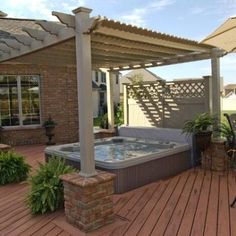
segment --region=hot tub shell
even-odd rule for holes
[[[136,158],[132,158],[124,161],[120,161],[112,163],[95,160],[96,169],[103,170],[116,174],[115,185],[115,193],[123,193],[133,189],[139,187],[157,180],[173,176],[187,169],[191,168],[191,155],[190,146],[186,143],[184,144],[180,144],[175,148],[169,150],[165,150],[159,153],[155,153],[149,154],[145,156]],[[53,156],[58,156],[65,159],[66,164],[72,165],[76,168],[80,169],[80,159],[73,154],[69,154],[60,150],[65,150],[79,144],[65,144],[67,145],[62,145],[51,147],[46,148],[45,155],[46,161]],[[97,140],[96,143],[107,141],[109,139],[103,139],[101,140]]]

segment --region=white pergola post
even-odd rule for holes
[[[218,122],[220,122],[221,112],[221,101],[220,94],[221,96],[220,89],[220,83],[221,85],[220,76],[220,59],[218,53],[218,49],[213,49],[212,52],[211,64],[212,74],[211,82],[210,87],[211,87],[210,92],[211,90],[210,101],[211,113],[217,117],[218,118]]]
[[[128,99],[127,90],[127,86],[125,83],[123,86],[123,102],[124,118],[124,125],[126,125],[127,127],[128,123]]]
[[[107,71],[106,74],[107,82],[106,80],[107,88],[107,104],[108,120],[108,128],[112,130],[114,129],[114,99],[113,82],[113,73]]]
[[[79,127],[80,149],[80,159],[81,169],[79,174],[84,177],[90,177],[96,175],[95,167],[94,152],[94,146],[93,123],[93,114],[92,91],[92,83],[91,48],[91,38],[88,32],[90,26],[92,22],[89,15],[92,10],[87,8],[79,7],[72,12],[75,14],[75,27],[76,33],[75,37],[76,45],[76,55],[77,77],[78,95],[79,117]]]

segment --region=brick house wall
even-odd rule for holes
[[[78,105],[76,71],[75,67],[62,67],[38,65],[20,65],[0,64],[0,75],[40,75],[40,89],[41,111],[41,116],[42,124],[50,115],[58,124],[55,129],[55,134],[54,141],[58,143],[66,143],[78,141]],[[2,141],[7,144],[16,145],[28,144],[45,143],[47,139],[44,133],[45,133],[44,128],[40,127],[35,128],[23,127],[18,127],[16,128],[5,128],[2,133]]]

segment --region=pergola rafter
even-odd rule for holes
[[[175,54],[180,54],[184,55],[190,51],[182,49],[177,49],[166,46],[167,47],[161,46],[159,44],[159,46],[148,43],[141,43],[134,40],[129,40],[118,37],[105,36],[101,34],[95,33],[95,37],[92,36],[92,43],[95,42],[106,44],[106,46],[119,46],[123,48],[134,49],[140,49],[142,50],[166,54],[177,55]]]
[[[180,63],[211,58],[211,51],[213,47],[203,44],[199,44],[198,42],[140,28],[104,18],[105,17],[90,17],[84,27],[88,30],[83,33],[89,33],[91,36],[91,43],[93,68],[103,67],[113,71],[144,67],[148,64],[148,68],[176,63]],[[20,57],[20,60],[25,62],[24,57],[28,58],[30,53],[32,58],[42,58],[41,64],[48,63],[50,59],[52,64],[56,62],[63,65],[72,65],[75,60],[64,60],[63,57],[68,55],[75,57],[75,16],[58,12],[51,13],[58,18],[60,22],[39,21],[35,21],[35,24],[38,25],[37,29],[25,27],[22,28],[22,34],[11,34],[12,39],[5,39],[4,42],[9,48],[0,48],[1,61],[6,61],[13,60],[20,61],[16,58]],[[47,49],[48,47],[57,49],[53,50]],[[38,54],[37,57],[31,53]],[[43,57],[48,57],[44,61]]]
[[[73,66],[77,68],[78,99],[79,107],[80,141],[81,165],[81,175],[87,177],[96,175],[94,158],[93,139],[92,102],[91,69],[105,69],[107,76],[107,88],[108,120],[111,129],[114,124],[112,82],[112,74],[117,71],[127,70],[141,68],[147,68],[174,64],[209,59],[212,61],[212,76],[211,87],[215,92],[212,96],[212,112],[218,112],[219,108],[219,101],[216,97],[219,92],[219,83],[220,79],[219,68],[219,57],[224,56],[224,51],[202,43],[137,27],[102,17],[90,17],[91,9],[81,7],[73,11],[74,15],[66,14],[59,12],[52,12],[52,14],[58,18],[60,22],[38,21],[32,21],[30,26],[22,24],[14,30],[6,31],[5,34],[0,34],[0,63],[15,63],[66,66]],[[3,32],[5,26],[3,23],[1,26]]]

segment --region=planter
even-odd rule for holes
[[[203,152],[210,146],[211,142],[212,131],[207,131],[205,132],[200,132],[196,134],[194,134],[194,141],[193,145],[194,151],[194,165],[200,165],[201,163],[201,157]]]
[[[197,149],[201,152],[202,152],[208,148],[210,146],[211,142],[212,131],[205,131],[207,132],[203,132],[195,134],[195,138],[196,148]]]
[[[54,132],[55,126],[52,126],[48,125],[50,126],[45,126],[45,133],[48,138],[48,142],[45,144],[50,145],[55,145],[55,142],[52,141],[53,136],[55,136]]]
[[[202,156],[202,166],[205,168],[210,169],[216,171],[226,171],[230,165],[230,158],[229,158],[225,149],[225,140],[223,139],[213,139],[211,142],[210,146],[205,150]],[[209,161],[206,161],[206,157],[207,157]]]

